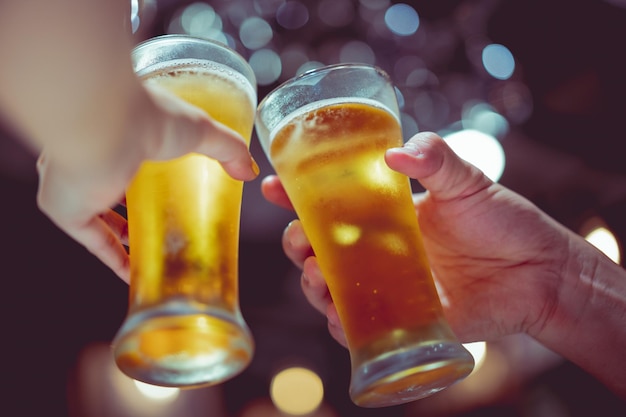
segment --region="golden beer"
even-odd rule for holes
[[[419,232],[407,177],[389,169],[384,160],[385,149],[402,145],[402,134],[398,123],[392,114],[382,108],[362,103],[342,103],[326,105],[293,118],[273,136],[270,153],[275,168],[300,217],[305,231],[319,259],[319,263],[333,295],[350,346],[359,349],[390,333],[401,331],[403,335],[416,328],[426,328],[441,316],[441,308],[419,240]]]
[[[386,103],[365,97],[337,97],[321,97],[295,110],[290,109],[281,121],[257,130],[272,163],[298,215],[313,248],[335,304],[346,335],[352,363],[351,397],[356,404],[368,407],[386,406],[418,399],[444,388],[469,374],[473,366],[471,355],[460,345],[444,320],[442,309],[423,248],[408,177],[389,169],[384,160],[385,150],[403,145],[402,132],[398,119]],[[285,88],[280,100],[285,100],[289,90]],[[266,108],[268,113],[276,103],[271,101]],[[272,118],[260,110],[261,117]]]
[[[216,161],[199,154],[191,154],[171,161],[145,162],[141,167],[126,194],[131,266],[128,318],[114,340],[114,355],[119,368],[132,378],[156,385],[187,387],[216,384],[242,371],[251,359],[253,348],[252,338],[239,310],[238,297],[238,249],[240,214],[243,183],[231,178]],[[158,84],[205,111],[214,119],[235,130],[245,138],[250,139],[256,102],[255,89],[245,77],[226,65],[201,59],[171,59],[139,71],[145,82]]]

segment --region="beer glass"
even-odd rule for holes
[[[119,368],[130,377],[151,384],[163,386],[192,387],[212,385],[233,377],[248,365],[254,350],[253,339],[240,311],[238,295],[238,253],[240,214],[243,183],[228,176],[218,162],[203,155],[192,153],[174,160],[144,162],[129,187],[126,196],[131,271],[128,314],[113,342],[114,357]],[[205,111],[213,118],[236,131],[249,141],[252,132],[256,106],[256,81],[252,70],[242,57],[221,44],[181,35],[164,35],[140,43],[132,53],[134,71],[147,83],[158,84]]]
[[[256,131],[263,148],[282,183],[317,257],[320,268],[326,279],[347,339],[351,362],[350,396],[355,404],[365,407],[380,407],[403,403],[421,398],[441,390],[468,375],[474,366],[472,355],[458,342],[445,320],[422,243],[414,206],[409,178],[388,168],[384,159],[385,149],[401,146],[403,142],[397,101],[394,88],[386,74],[375,66],[343,64],[313,70],[286,82],[266,96],[257,108]]]

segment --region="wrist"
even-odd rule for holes
[[[619,394],[626,397],[626,362],[620,361],[626,348],[626,271],[579,236],[569,232],[567,257],[564,263],[554,301],[543,325],[534,332],[528,332],[548,348],[560,354],[596,377]]]

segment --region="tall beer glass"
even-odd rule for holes
[[[119,368],[130,377],[154,385],[184,387],[194,387],[219,383],[239,373],[247,366],[253,353],[253,340],[240,311],[238,296],[238,249],[240,214],[243,183],[228,176],[218,162],[200,154],[191,154],[171,161],[148,161],[142,165],[126,193],[131,271],[128,315],[113,342],[115,360]],[[256,105],[256,84],[253,71],[242,57],[221,44],[179,35],[164,35],[137,45],[132,54],[134,69],[144,82],[157,84],[166,88],[205,111],[214,119],[233,129],[249,140],[252,131]]]
[[[302,223],[326,280],[346,335],[352,365],[350,395],[355,404],[365,407],[381,407],[412,401],[434,393],[467,376],[473,368],[473,358],[458,341],[446,323],[423,248],[408,178],[388,168],[384,159],[385,149],[401,146],[403,142],[395,91],[386,74],[379,69],[365,65],[347,64],[326,67],[308,72],[281,85],[262,101],[257,110],[256,129],[260,142],[280,179]]]

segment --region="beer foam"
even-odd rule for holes
[[[255,108],[257,100],[256,89],[245,76],[236,71],[230,67],[216,62],[194,59],[177,59],[151,65],[137,72],[137,75],[147,81],[164,77],[173,77],[187,75],[197,73],[208,76],[213,76],[242,89],[248,97],[253,108]]]
[[[340,97],[338,98],[326,99],[317,101],[301,107],[283,118],[271,131],[269,135],[269,144],[273,141],[277,133],[284,127],[292,122],[296,119],[316,110],[340,104],[345,104],[349,103],[366,105],[380,109],[390,114],[400,123],[399,117],[388,107],[376,100],[358,97]],[[317,122],[315,118],[308,120],[303,120],[297,126],[316,126]],[[320,125],[316,127],[320,130]]]

